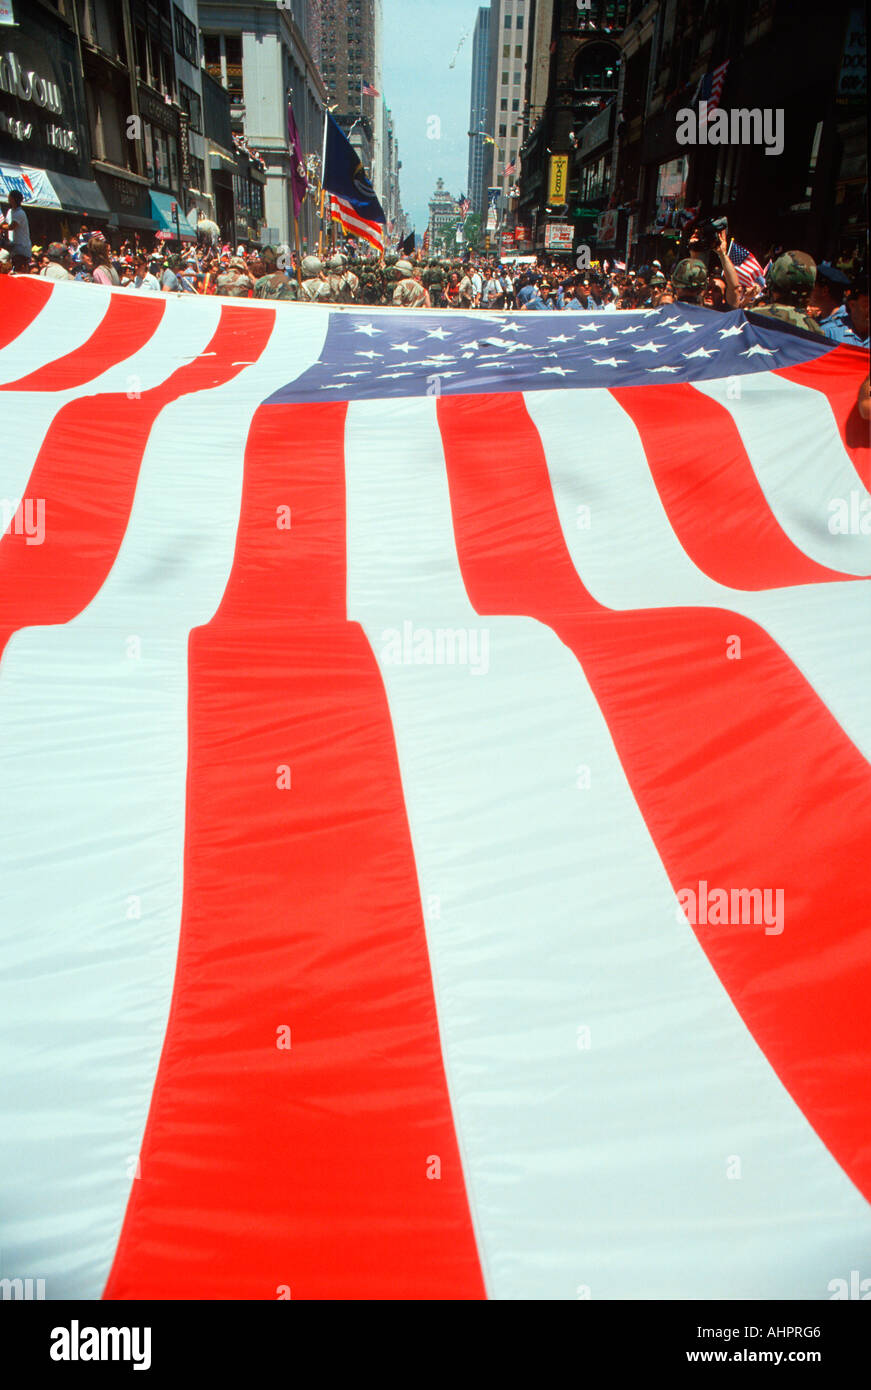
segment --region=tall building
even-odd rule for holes
[[[493,133],[488,124],[489,36],[490,10],[482,6],[478,10],[473,36],[471,88],[469,126],[469,155],[467,185],[469,201],[473,212],[481,213],[484,208],[484,180],[487,145],[481,132]]]
[[[127,233],[162,231],[168,236],[194,239],[197,233],[185,214],[192,202],[200,211],[205,203],[192,196],[203,146],[192,128],[197,119],[196,29],[189,17],[190,6],[173,5],[170,0],[55,0],[17,2],[4,11],[3,55],[0,61],[0,194],[13,186],[22,191],[35,240],[44,242],[86,218],[89,224]]]
[[[667,263],[679,249],[681,212],[698,207],[704,216],[727,218],[734,237],[764,260],[773,244],[800,247],[820,259],[863,255],[868,233],[864,55],[866,43],[864,12],[850,0],[830,0],[823,17],[811,0],[745,0],[739,4],[695,6],[684,0],[629,2],[626,26],[621,37],[623,59],[614,145],[613,195],[626,223],[617,233],[617,250]],[[784,141],[780,154],[768,154],[764,140],[681,144],[677,138],[679,110],[692,109],[700,79],[719,68],[722,76],[721,111],[782,111]],[[854,85],[858,59],[862,85]]]
[[[509,209],[509,192],[516,184],[520,168],[520,152],[523,130],[524,79],[527,56],[531,12],[534,8],[533,0],[491,0],[489,28],[488,129],[496,143],[486,145],[489,152],[489,186],[500,188],[499,212],[504,223]]]
[[[571,225],[572,235],[566,254],[579,245],[589,245],[595,255],[601,214],[607,209],[612,189],[615,119],[622,60],[620,42],[627,11],[626,0],[593,0],[581,11],[574,0],[539,0],[535,13],[527,78],[527,127],[522,147],[523,162],[517,210],[517,225],[525,234],[517,239],[525,249],[556,249],[547,245],[547,226],[562,222]],[[552,156],[563,157],[567,174],[562,192],[551,201],[550,177]]]
[[[356,148],[378,195],[383,204],[385,170],[383,152],[382,78],[383,0],[319,0],[320,36],[320,68],[326,88],[328,105]],[[377,96],[364,92],[367,87],[377,92]]]
[[[429,247],[432,252],[444,251],[454,253],[456,228],[459,218],[459,211],[456,199],[445,189],[443,178],[438,178],[436,188],[429,202]]]
[[[294,238],[290,148],[287,127],[287,105],[290,100],[305,155],[321,153],[326,90],[308,44],[309,7],[305,0],[288,0],[279,7],[271,0],[236,0],[232,5],[215,0],[198,0],[206,71],[230,93],[232,123],[239,154],[245,157],[246,147],[257,151],[265,163],[262,217],[270,239],[292,245]],[[256,204],[259,172],[256,159],[243,160],[241,171],[236,171],[236,203],[247,198]],[[316,205],[311,195],[305,199],[300,215],[300,235],[305,247],[316,244],[319,225]],[[209,153],[215,174],[222,168],[221,154]]]

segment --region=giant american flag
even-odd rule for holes
[[[871,699],[869,449],[854,403],[868,366],[864,353],[733,313],[682,306],[618,314],[409,312],[231,302],[5,277],[0,282],[4,532],[0,546],[0,834],[4,968],[0,1007],[0,1275],[45,1278],[47,1298],[474,1299],[829,1297],[829,1281],[860,1267],[869,1250],[868,1039]]]

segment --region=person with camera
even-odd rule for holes
[[[725,312],[739,308],[741,293],[740,282],[734,265],[728,256],[727,219],[720,218],[714,220],[706,219],[696,224],[689,236],[687,260],[701,265],[705,274],[704,284],[696,271],[684,276],[685,284],[678,285],[673,274],[672,279],[678,301],[695,302],[719,312]],[[714,274],[714,278],[723,282],[724,291],[723,295],[711,295],[712,303],[704,303],[704,297],[708,282],[709,259],[715,254],[719,262],[719,268]],[[696,298],[687,300],[686,295],[690,289],[700,292]],[[674,273],[685,263],[680,262]]]

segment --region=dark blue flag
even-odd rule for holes
[[[385,224],[386,218],[372,185],[365,172],[359,156],[335,120],[328,113],[323,181],[324,188],[347,201],[368,220]]]

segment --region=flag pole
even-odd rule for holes
[[[320,201],[319,214],[320,222],[318,244],[318,256],[322,257],[323,249],[324,213],[324,185],[327,138],[327,129],[328,111],[325,106],[322,149]]]

